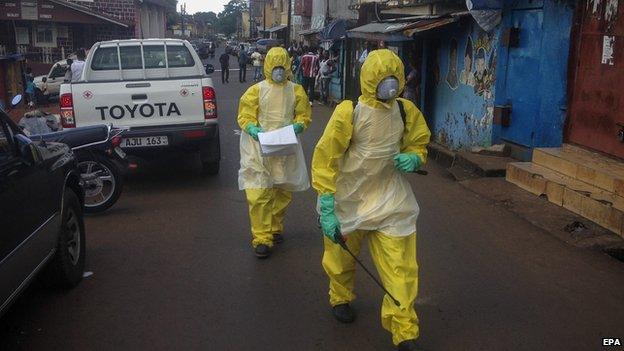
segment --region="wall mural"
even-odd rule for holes
[[[460,83],[466,85],[473,87],[475,86],[475,81],[473,71],[472,73],[474,59],[473,52],[473,45],[472,40],[470,36],[468,36],[466,47],[464,53],[464,67],[460,75]]]
[[[477,40],[475,41],[473,49],[476,53],[474,77],[474,86],[473,84],[475,94],[482,96],[486,99],[490,99],[492,96],[492,90],[495,79],[495,58],[496,54],[492,49],[492,37],[486,32],[480,32]],[[469,36],[469,42],[472,41]]]
[[[446,81],[449,86],[452,90],[456,90],[459,87],[458,80],[457,68],[458,64],[458,45],[457,40],[453,38],[450,43],[449,58],[449,65],[448,72],[446,77]]]
[[[462,35],[455,33],[455,37],[447,42],[446,49],[440,55],[435,57],[443,60],[444,55],[448,55],[448,67],[445,78],[447,89],[439,92],[434,104],[439,107],[445,106],[436,112],[435,121],[433,126],[437,141],[453,149],[469,149],[474,146],[491,146],[494,88],[497,57],[497,38],[495,34],[491,34],[482,30],[476,26],[469,26]]]

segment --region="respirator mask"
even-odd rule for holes
[[[272,70],[272,72],[271,77],[273,81],[277,83],[281,83],[285,81],[286,79],[286,72],[285,68],[281,67],[277,67]]]
[[[377,86],[376,95],[377,99],[382,100],[389,100],[397,97],[399,92],[399,80],[393,76],[384,78]]]

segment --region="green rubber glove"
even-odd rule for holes
[[[246,129],[246,131],[253,139],[257,141],[258,139],[258,133],[264,132],[263,131],[263,129],[255,125],[251,124],[249,124]]]
[[[422,166],[422,162],[419,156],[415,154],[409,153],[400,153],[394,157],[394,162],[395,168],[402,172],[408,173],[413,172],[417,170]]]
[[[293,126],[295,133],[295,134],[299,134],[303,132],[305,127],[304,128],[304,124],[300,123],[294,123]]]
[[[335,243],[337,243],[336,232],[340,230],[340,224],[336,215],[335,214],[335,203],[333,194],[324,194],[319,197],[320,207],[320,222],[323,233],[328,238]]]

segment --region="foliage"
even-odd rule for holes
[[[225,3],[223,10],[218,15],[214,12],[198,12],[193,15],[193,20],[200,31],[206,33],[210,27],[214,32],[223,33],[227,35],[231,35],[237,31],[237,22],[241,19],[243,10],[248,9],[247,0],[230,0],[226,5]],[[175,24],[179,24],[181,20],[181,14],[176,12],[167,13],[167,26],[170,27]]]
[[[237,21],[241,18],[241,14],[243,10],[247,9],[247,1],[243,0],[231,0],[226,4],[224,6],[224,10],[218,14],[218,22],[216,27],[218,32],[223,33],[229,35],[236,32],[237,26]]]

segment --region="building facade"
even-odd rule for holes
[[[51,64],[66,57],[80,48],[89,48],[97,41],[117,39],[163,37],[165,32],[165,12],[175,10],[171,0],[95,0],[88,2],[73,0],[8,0],[0,3],[0,53],[18,53],[24,55],[36,73],[46,73]]]

